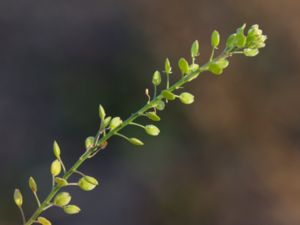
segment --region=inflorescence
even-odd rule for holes
[[[87,175],[78,170],[82,163],[93,157],[99,152],[107,147],[108,139],[115,135],[123,138],[133,145],[140,146],[144,145],[143,141],[135,137],[128,137],[120,132],[122,129],[128,126],[135,126],[144,130],[147,135],[154,136],[158,136],[160,132],[159,128],[152,124],[143,125],[134,121],[140,117],[145,117],[154,122],[159,122],[161,119],[157,112],[164,110],[167,103],[177,99],[184,104],[192,104],[194,101],[194,97],[191,93],[185,92],[178,93],[184,85],[198,77],[201,72],[208,71],[215,75],[221,75],[223,71],[229,64],[228,59],[235,54],[242,54],[249,57],[256,56],[261,48],[265,47],[265,42],[267,38],[257,24],[253,25],[245,32],[246,24],[237,29],[235,33],[230,35],[226,41],[226,46],[219,56],[215,57],[215,53],[218,49],[220,42],[220,35],[218,31],[213,31],[211,37],[211,43],[212,51],[208,62],[201,66],[196,63],[196,58],[200,55],[198,40],[194,41],[191,47],[191,62],[181,57],[178,62],[178,66],[182,74],[174,84],[170,85],[170,77],[173,72],[170,60],[166,58],[163,72],[155,71],[152,76],[153,92],[153,96],[150,96],[148,88],[145,92],[148,99],[145,105],[127,119],[123,121],[119,116],[113,117],[107,115],[105,110],[101,104],[99,107],[100,124],[99,129],[95,136],[87,137],[85,141],[85,151],[71,168],[67,169],[61,157],[61,149],[55,140],[53,146],[54,159],[50,167],[50,173],[52,177],[52,189],[48,196],[41,202],[38,196],[38,187],[36,182],[33,177],[29,177],[29,187],[35,197],[37,205],[37,209],[27,221],[22,208],[23,202],[23,198],[19,189],[15,189],[14,196],[14,202],[20,210],[23,221],[23,225],[30,225],[34,223],[45,225],[52,225],[48,219],[41,216],[43,212],[51,207],[55,206],[62,209],[66,214],[75,214],[80,212],[80,208],[76,205],[70,204],[72,198],[69,192],[61,192],[61,189],[71,186],[76,186],[85,191],[91,191],[99,185],[99,181],[95,178]],[[70,181],[71,176],[75,174],[80,176],[79,180]],[[164,87],[162,85],[162,74],[166,75],[166,83]]]

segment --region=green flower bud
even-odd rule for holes
[[[52,223],[47,219],[43,217],[38,217],[37,220],[37,222],[43,225],[52,225]]]
[[[14,194],[14,198],[15,204],[19,207],[21,207],[23,203],[23,197],[19,189],[15,189]]]
[[[212,33],[211,38],[211,44],[213,48],[217,48],[220,42],[220,35],[218,31],[214,30]]]
[[[116,128],[121,125],[123,121],[122,121],[120,117],[114,117],[110,122],[110,129],[112,130]]]
[[[53,150],[54,154],[57,159],[61,159],[60,158],[61,151],[59,146],[57,142],[55,141],[54,140],[53,146]]]
[[[223,73],[223,70],[221,66],[216,63],[211,63],[209,66],[209,71],[216,75],[219,75]]]
[[[153,75],[152,81],[153,85],[157,86],[160,85],[161,81],[161,75],[159,71],[155,71]]]
[[[161,111],[164,110],[165,106],[165,104],[162,100],[159,100],[155,101],[154,105],[153,105],[156,109]]]
[[[189,70],[193,72],[194,72],[199,69],[199,65],[194,63],[195,64],[191,64],[189,67]]]
[[[253,49],[247,48],[243,50],[245,56],[249,57],[253,57],[257,55],[259,52],[259,50],[257,49]]]
[[[105,117],[103,124],[105,129],[108,125],[109,125],[112,118],[110,116],[106,118]]]
[[[33,192],[37,192],[37,185],[33,177],[30,177],[29,180],[29,186],[32,191]]]
[[[244,31],[246,24],[243,25],[243,26],[237,29],[236,38],[235,37],[236,41],[235,45],[239,48],[241,48],[245,47],[247,41],[247,37],[244,35]]]
[[[168,58],[166,58],[165,63],[165,72],[168,76],[169,75],[172,73],[172,70],[170,62]]]
[[[230,62],[226,59],[222,58],[220,59],[215,62],[220,68],[224,69],[228,67],[229,63]]]
[[[93,177],[89,176],[85,176],[83,177],[79,180],[78,184],[81,189],[85,191],[90,191],[94,189],[95,187],[99,185],[98,181]]]
[[[132,144],[138,146],[143,146],[144,144],[142,141],[136,138],[129,138],[128,141]]]
[[[94,145],[95,138],[92,136],[88,137],[87,137],[85,141],[85,146],[86,150],[87,150],[93,147]]]
[[[183,93],[181,93],[179,97],[180,101],[184,104],[192,104],[194,101],[194,96],[192,94],[185,92]]]
[[[61,187],[66,186],[68,185],[68,181],[66,179],[58,177],[55,177],[55,181],[57,184],[57,185]]]
[[[257,49],[265,47],[265,42],[267,38],[267,36],[262,34],[264,33],[262,32],[261,28],[260,30],[258,25],[252,25],[248,31],[247,40],[247,47],[253,49]]]
[[[191,57],[193,58],[197,58],[195,57],[199,56],[199,44],[198,40],[195,40],[192,45],[191,48]]]
[[[183,75],[188,73],[189,71],[189,65],[186,59],[182,58],[180,58],[178,64],[180,70]]]
[[[154,112],[147,112],[145,115],[146,117],[154,121],[159,121],[162,119]]]
[[[236,40],[236,34],[231,34],[227,39],[226,43],[226,47],[229,48],[233,48],[235,46]]]
[[[177,97],[171,92],[166,90],[163,90],[162,93],[163,97],[164,97],[168,100],[173,100]]]
[[[146,133],[152,136],[158,136],[160,132],[159,128],[154,125],[146,125],[145,128]]]
[[[51,165],[50,171],[53,176],[57,176],[58,175],[61,173],[61,168],[62,170],[61,164],[59,160],[54,160]]]
[[[78,206],[74,205],[66,205],[68,206],[64,206],[63,209],[65,213],[70,214],[76,214],[80,212],[80,208]]]
[[[239,34],[237,34],[236,39],[236,45],[238,48],[242,48],[245,47],[247,39],[245,35],[241,33]]]
[[[99,108],[99,116],[102,122],[103,120],[104,122],[104,120],[106,116],[105,110],[104,109],[102,105],[100,103]]]
[[[65,192],[62,192],[58,194],[54,199],[54,203],[56,206],[63,207],[69,204],[71,200],[71,197],[69,193]]]

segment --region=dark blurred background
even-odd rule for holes
[[[201,53],[200,62],[204,62],[209,58],[211,32],[217,28],[224,39],[245,21],[248,25],[259,23],[269,38],[266,46],[256,58],[234,57],[229,69],[219,79],[207,73],[188,85],[188,89],[196,96],[196,103],[187,107],[179,103],[169,104],[160,123],[161,135],[157,138],[148,137],[141,132],[132,131],[146,142],[145,148],[138,149],[117,138],[112,138],[107,149],[82,167],[81,171],[101,179],[101,186],[94,191],[85,193],[70,187],[74,203],[82,207],[82,212],[74,216],[66,215],[58,209],[50,209],[44,216],[51,218],[53,224],[154,225],[295,225],[300,223],[300,97],[299,80],[300,33],[299,0],[256,0],[250,1],[218,0],[168,0],[164,1],[128,0],[49,1],[45,0],[0,0],[0,150],[1,156],[0,225],[21,224],[19,213],[12,200],[13,189],[18,186],[22,191],[25,199],[25,211],[29,217],[35,207],[34,200],[27,186],[28,176],[34,176],[38,182],[40,197],[44,198],[50,187],[49,167],[52,160],[52,143],[55,138],[60,144],[65,162],[69,167],[83,151],[84,138],[95,133],[98,126],[98,103],[103,104],[109,114],[125,118],[145,103],[144,89],[151,86],[151,77],[154,70],[162,70],[165,57],[169,57],[175,66],[180,56],[188,57],[190,45],[195,38],[199,40]]]

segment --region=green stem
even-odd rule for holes
[[[145,129],[145,126],[142,125],[134,122],[131,122],[130,125],[132,125]]]
[[[105,142],[110,138],[115,135],[120,135],[118,132],[124,128],[129,125],[136,119],[141,116],[150,109],[152,108],[157,100],[162,100],[163,98],[161,93],[152,100],[148,102],[135,113],[134,113],[119,126],[116,128],[110,131],[104,136],[100,137],[99,143],[100,145]],[[169,76],[167,76],[167,90],[172,92],[178,89],[186,83],[195,78],[202,72],[207,71],[210,63],[217,60],[221,58],[228,58],[232,53],[225,51],[213,60],[208,62],[199,68],[199,69],[192,72],[183,77],[171,86],[169,86]],[[23,225],[31,225],[35,222],[38,217],[49,205],[56,194],[60,191],[61,187],[55,185],[49,194],[46,198],[36,210],[28,221]],[[100,150],[99,147],[93,147],[81,155],[80,157],[70,169],[64,174],[63,179],[68,180],[74,173],[78,173],[77,169],[92,155],[96,152]]]
[[[25,215],[22,207],[19,207],[19,208],[21,215],[23,223],[25,225],[26,221]]]
[[[33,193],[38,205],[39,208],[41,205],[39,198],[36,192],[33,192]]]

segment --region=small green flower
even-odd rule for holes
[[[174,100],[176,98],[175,94],[174,94],[171,92],[167,90],[163,90],[162,93],[163,96],[168,100]]]
[[[182,92],[184,93],[181,93],[179,97],[180,101],[184,104],[192,104],[194,101],[194,96],[191,94],[187,92]]]
[[[76,214],[80,212],[80,208],[78,206],[74,205],[66,205],[68,206],[64,206],[63,209],[65,213],[69,214],[73,215],[71,214]]]
[[[154,112],[147,112],[145,115],[146,117],[154,121],[159,121],[162,119]]]
[[[29,186],[33,193],[34,191],[34,193],[37,192],[37,185],[33,177],[30,177],[29,180]]]
[[[55,141],[54,140],[53,146],[53,150],[54,154],[57,159],[61,159],[60,158],[61,151],[59,146],[57,142]]]
[[[223,72],[223,68],[219,65],[216,63],[211,63],[209,66],[209,71],[214,74],[217,75],[221,75]]]
[[[143,146],[144,144],[142,141],[136,138],[129,138],[128,141],[132,144],[138,146]]]
[[[158,136],[160,132],[159,128],[154,125],[146,125],[145,128],[146,133],[152,136]]]
[[[18,207],[21,207],[23,203],[23,197],[20,190],[19,189],[15,189],[14,195],[14,199],[15,203]]]
[[[69,193],[67,192],[62,192],[58,194],[54,199],[54,203],[56,206],[63,207],[69,204],[71,200],[71,197]]]
[[[50,171],[53,176],[57,176],[58,175],[61,173],[62,165],[61,167],[61,162],[58,160],[54,160],[51,165]]]
[[[152,81],[153,85],[157,86],[160,85],[161,81],[161,75],[159,71],[155,71],[153,75]]]
[[[37,220],[37,222],[43,225],[52,225],[52,223],[47,219],[43,217],[38,217]]]
[[[68,185],[68,181],[66,179],[58,177],[55,177],[55,181],[57,184],[57,185],[61,187],[66,186]]]
[[[120,117],[114,117],[110,122],[110,129],[113,130],[120,126],[122,123],[123,122]]]
[[[96,178],[89,176],[85,176],[83,177],[79,180],[78,184],[81,189],[85,191],[90,191],[94,189],[95,187],[99,185],[99,184]]]
[[[199,44],[198,40],[195,40],[192,45],[191,48],[191,57],[194,58],[195,58],[200,55],[199,52]]]
[[[178,65],[180,70],[183,75],[187,74],[189,71],[189,65],[186,59],[182,58],[180,58],[178,62]]]
[[[236,34],[234,34],[236,33],[232,34],[227,38],[226,45],[227,48],[231,49],[235,46],[236,40]]]
[[[265,41],[267,40],[267,36],[265,34],[264,36],[262,31],[257,24],[253,25],[252,25],[248,31],[247,38],[247,47],[253,49],[257,49],[265,47]]]
[[[257,55],[258,53],[259,55],[259,51],[260,50],[256,49],[247,48],[243,50],[244,55],[248,57],[253,57]]]
[[[85,141],[85,146],[86,150],[87,150],[93,147],[94,146],[95,138],[92,136],[88,137],[87,137]]]
[[[99,116],[102,122],[103,120],[104,122],[104,120],[106,116],[105,110],[104,109],[102,105],[100,103],[99,108]]]
[[[212,33],[211,38],[211,44],[213,48],[217,48],[220,42],[220,35],[218,31],[214,30]]]
[[[112,117],[108,116],[110,117],[105,118],[103,124],[105,129],[108,125],[109,127],[109,125],[111,121]]]
[[[168,58],[166,58],[165,63],[165,72],[168,76],[169,75],[172,73],[172,68],[170,62]]]
[[[154,107],[158,110],[162,111],[163,110],[165,109],[165,103],[161,100],[156,100],[153,106]]]

